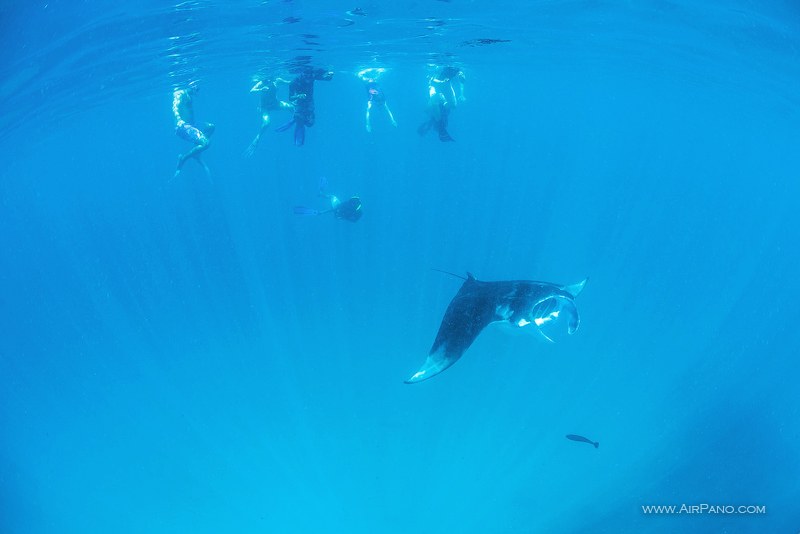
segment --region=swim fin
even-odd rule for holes
[[[450,142],[455,141],[450,135],[444,127],[439,127],[438,130],[439,140],[443,142]]]
[[[292,126],[295,124],[296,120],[294,118],[290,120],[290,121],[283,125],[279,127],[274,131],[278,132],[283,132],[287,130]]]
[[[294,137],[294,142],[297,147],[304,145],[305,133],[305,125],[300,122],[296,122],[295,126]]]
[[[447,130],[449,122],[449,109],[445,108],[442,113],[438,121],[435,121],[436,130],[437,130],[440,141],[444,142],[455,141],[450,135]]]
[[[293,209],[295,215],[319,215],[320,213],[319,211],[314,209],[302,206],[295,206]]]
[[[420,136],[424,136],[430,130],[433,125],[434,122],[431,118],[423,123],[418,127],[417,132]]]

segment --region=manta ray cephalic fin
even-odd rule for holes
[[[581,281],[581,282],[569,285],[563,286],[562,289],[571,295],[573,298],[578,296],[582,291],[588,281],[588,277]]]

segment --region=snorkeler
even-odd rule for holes
[[[359,72],[357,76],[366,83],[367,95],[366,126],[367,133],[372,131],[371,120],[371,112],[373,107],[381,107],[385,110],[392,125],[396,127],[397,125],[392,113],[387,104],[385,94],[378,84],[378,77],[387,70],[383,68],[368,68]]]
[[[291,121],[276,130],[280,132],[287,130],[294,124],[294,142],[296,146],[303,146],[305,137],[305,128],[313,126],[315,119],[315,115],[313,95],[314,91],[314,80],[330,81],[335,73],[323,69],[306,66],[300,72],[290,83],[289,90],[289,100],[294,108],[294,115]]]
[[[359,220],[363,214],[361,202],[359,196],[354,196],[344,201],[340,201],[335,195],[326,194],[325,189],[327,186],[327,181],[324,177],[320,179],[319,192],[320,196],[327,198],[330,202],[332,208],[321,211],[306,207],[300,206],[294,206],[294,213],[297,215],[319,215],[327,213],[333,213],[336,218],[347,220],[351,222],[355,222]]]
[[[251,88],[250,93],[260,93],[260,100],[261,126],[258,133],[245,151],[245,156],[252,156],[261,136],[270,124],[271,120],[270,113],[275,110],[282,109],[293,109],[293,105],[287,102],[278,100],[277,95],[278,83],[287,84],[291,82],[278,77],[273,79],[265,78],[259,81]]]
[[[447,101],[452,107],[456,107],[458,103],[463,103],[466,99],[464,92],[464,88],[465,76],[463,71],[453,66],[448,66],[442,68],[435,76],[430,79],[429,84],[434,86],[444,93]]]
[[[454,140],[447,131],[449,116],[458,103],[465,101],[464,90],[464,72],[452,66],[443,68],[435,75],[430,78],[428,84],[429,94],[428,105],[426,111],[429,117],[418,129],[418,134],[423,135],[433,128],[437,131],[440,141],[445,142]]]
[[[178,89],[174,90],[172,108],[176,123],[176,135],[181,138],[196,145],[184,154],[179,155],[174,178],[179,175],[185,162],[190,158],[195,158],[201,165],[209,177],[211,172],[199,155],[210,146],[210,138],[214,131],[214,125],[210,123],[203,123],[196,126],[194,120],[193,97],[198,91],[197,82],[192,82],[184,89]]]

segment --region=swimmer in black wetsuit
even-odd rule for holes
[[[294,124],[294,142],[296,146],[303,146],[305,137],[305,128],[313,126],[315,119],[315,115],[313,95],[314,91],[314,82],[318,80],[325,81],[332,79],[334,73],[323,69],[306,66],[300,72],[290,83],[289,90],[289,100],[294,107],[294,117],[290,122],[278,128],[279,132],[287,130]]]
[[[362,209],[362,204],[358,196],[354,196],[344,201],[339,200],[335,195],[326,194],[325,189],[327,186],[327,180],[323,177],[320,181],[319,191],[321,196],[327,198],[330,202],[332,208],[321,211],[302,206],[294,206],[294,213],[297,215],[319,215],[327,213],[333,213],[336,218],[347,220],[351,222],[357,222],[363,214]]]
[[[250,91],[252,93],[259,93],[260,97],[260,111],[262,120],[260,129],[258,133],[245,151],[246,156],[252,155],[263,133],[271,123],[270,113],[275,110],[282,109],[293,109],[293,105],[284,101],[278,100],[277,95],[278,84],[289,84],[290,82],[279,77],[272,79],[265,78],[257,82]]]
[[[452,107],[456,107],[458,103],[463,103],[466,99],[464,92],[465,75],[463,71],[453,66],[448,66],[441,68],[437,75],[430,79],[430,84],[436,86],[439,90],[444,92],[447,101]]]
[[[449,122],[449,115],[459,102],[465,101],[464,92],[464,83],[465,77],[463,71],[454,67],[444,67],[434,76],[429,79],[429,97],[427,109],[429,119],[418,128],[418,134],[423,135],[433,128],[437,131],[440,141],[454,141],[447,130]]]
[[[374,107],[379,107],[385,110],[392,125],[396,127],[397,125],[392,113],[387,104],[385,94],[378,84],[378,77],[387,70],[383,68],[369,68],[361,71],[357,74],[360,79],[366,83],[367,95],[366,126],[367,133],[372,131],[371,118],[371,112]]]
[[[210,123],[202,123],[198,125],[194,122],[193,97],[198,91],[197,82],[192,82],[184,89],[178,89],[174,90],[172,108],[176,123],[176,135],[181,138],[196,145],[184,154],[179,154],[176,171],[173,177],[177,177],[180,173],[185,162],[190,158],[195,158],[202,166],[208,176],[210,176],[210,171],[199,155],[210,146],[210,138],[214,131],[214,125]]]

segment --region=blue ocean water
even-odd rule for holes
[[[800,400],[797,393],[800,125],[800,11],[794,2],[400,0],[396,2],[285,1],[92,3],[54,0],[0,5],[0,330],[0,531],[9,533],[178,532],[358,533],[795,532],[800,528]],[[424,361],[448,304],[463,282],[431,269],[474,273],[480,280],[541,280],[564,284],[590,279],[577,301],[582,325],[572,337],[555,344],[489,326],[455,366],[421,385],[403,383]],[[333,70],[334,78],[315,85],[316,119],[303,147],[293,147],[291,133],[266,132],[252,158],[242,154],[260,126],[253,77],[291,72],[303,63]],[[417,134],[435,66],[456,65],[466,74],[465,97],[450,118],[451,144]],[[196,80],[195,114],[217,127],[205,156],[210,178],[192,160],[174,180],[175,157],[190,146],[173,134],[172,91]],[[364,215],[359,222],[292,215],[293,205],[326,206],[316,190],[324,175],[333,194],[362,198]],[[385,67],[381,83],[399,126],[377,111],[372,134],[364,130],[365,88],[355,73],[366,67]],[[760,507],[764,513],[689,512],[699,505]],[[687,505],[684,513],[647,513],[647,505]],[[589,436],[600,448],[566,439],[567,433]],[[275,127],[290,117],[276,111]]]

